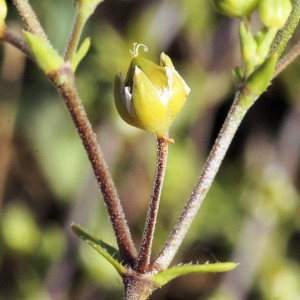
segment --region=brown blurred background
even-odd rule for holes
[[[88,161],[64,105],[55,90],[33,63],[25,59],[21,53],[5,43],[0,45],[1,71],[0,96],[0,300],[40,299],[68,300],[121,299],[122,283],[114,269],[92,249],[79,240],[70,230],[70,222],[78,223],[93,232],[106,242],[115,245],[112,229]],[[234,67],[240,63],[237,33],[238,21],[215,14],[210,1],[154,1],[106,0],[98,8],[85,28],[84,36],[92,37],[92,48],[77,70],[77,85],[85,107],[98,136],[121,197],[136,244],[140,243],[148,201],[150,196],[155,165],[155,139],[152,135],[130,127],[121,120],[114,107],[112,92],[113,77],[120,70],[125,74],[131,58],[129,52],[134,42],[143,43],[150,47],[147,56],[158,63],[160,52],[165,51],[172,59],[177,69],[191,88],[191,92],[183,110],[172,127],[169,135],[177,141],[169,149],[169,160],[154,246],[155,254],[161,248],[199,176],[204,161],[232,102],[234,87],[231,74]],[[192,275],[177,279],[153,294],[152,299],[178,300],[183,299],[278,299],[291,300],[300,299],[300,109],[300,65],[298,60],[277,78],[246,116],[233,142],[214,184],[173,263],[232,261],[240,262],[240,266],[234,271],[222,274]],[[30,1],[55,47],[62,53],[71,29],[74,12],[73,1],[43,1]],[[23,24],[9,1],[8,26],[20,36]]]

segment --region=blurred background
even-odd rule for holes
[[[122,299],[122,282],[115,270],[92,249],[77,238],[70,230],[71,222],[78,223],[112,245],[116,244],[102,198],[80,141],[61,99],[40,70],[17,50],[6,44],[0,44],[1,70],[0,97],[0,299],[67,300]],[[134,42],[143,43],[149,47],[148,57],[158,63],[160,53],[164,50],[173,60],[174,64],[192,90],[183,110],[172,126],[170,136],[177,142],[169,148],[169,161],[154,245],[154,254],[158,252],[171,230],[201,171],[203,164],[231,104],[234,92],[232,70],[240,61],[237,33],[238,21],[220,16],[214,11],[210,1],[186,1],[106,0],[98,8],[86,26],[84,35],[92,38],[91,50],[79,66],[76,79],[81,98],[96,132],[118,189],[135,242],[139,246],[152,185],[156,156],[155,137],[124,123],[117,114],[113,100],[113,78],[119,70],[126,73],[131,57],[129,52]],[[300,300],[300,64],[298,60],[277,78],[246,116],[234,140],[212,187],[173,263],[233,261],[241,263],[236,270],[221,274],[192,275],[178,278],[154,293],[151,299],[205,299],[209,300],[262,299]],[[74,14],[74,4],[72,0],[30,1],[55,48],[63,53],[72,25]],[[24,25],[9,0],[8,26],[19,36]]]

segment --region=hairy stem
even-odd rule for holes
[[[74,82],[73,74],[70,66],[66,65],[64,70],[62,69],[60,74],[56,74],[48,75],[49,79],[53,82],[62,96],[85,148],[94,171],[98,183],[102,192],[113,227],[117,241],[121,257],[124,261],[125,264],[133,265],[136,255],[136,251],[124,213],[122,205],[105,161],[103,157],[102,151],[98,143],[96,134],[93,132],[92,127],[88,119],[80,98],[79,97]]]
[[[299,43],[298,41],[289,52],[289,53],[284,56],[278,63],[275,70],[274,77],[275,77],[280,73],[296,59],[300,54],[300,40]]]
[[[156,288],[155,287],[151,281],[151,277],[150,276],[137,274],[133,272],[133,273],[128,272],[123,278],[124,287],[125,291],[125,300],[147,300],[152,293]]]
[[[64,58],[66,61],[71,59],[75,53],[76,53],[82,32],[83,29],[86,23],[89,18],[94,12],[96,8],[103,0],[78,0],[76,3],[76,15],[75,20],[68,44],[65,51]]]
[[[237,94],[221,130],[209,155],[204,166],[204,168],[197,182],[191,195],[165,244],[155,260],[151,263],[150,268],[152,270],[164,270],[168,267],[175,255],[195,217],[215,177],[223,159],[236,132],[241,122],[249,108],[241,104],[244,95],[241,90],[236,93]],[[271,55],[275,53],[280,57],[299,22],[300,16],[300,0],[295,0],[293,9],[284,27],[277,35],[271,49]]]
[[[66,61],[71,59],[72,57],[75,53],[77,49],[82,32],[84,26],[86,22],[86,20],[83,16],[78,3],[76,5],[76,15],[74,24],[67,47],[65,51],[64,58]]]
[[[237,92],[233,103],[221,130],[207,159],[202,172],[196,184],[192,193],[181,214],[170,235],[161,251],[155,260],[151,263],[150,268],[152,270],[163,270],[167,269],[183,240],[193,220],[202,204],[205,197],[215,177],[223,159],[236,132],[242,120],[248,109],[239,104],[241,97],[241,93]]]
[[[28,31],[42,38],[50,44],[50,43],[47,36],[42,27],[36,15],[28,1],[29,0],[13,0],[13,2],[17,9],[19,13],[22,17]]]
[[[161,194],[165,173],[167,163],[168,149],[168,139],[164,138],[157,138],[157,157],[156,172],[149,208],[147,215],[144,231],[142,239],[142,243],[137,262],[136,267],[137,272],[142,273],[146,273],[150,260],[152,245],[155,228],[156,222],[159,206]]]

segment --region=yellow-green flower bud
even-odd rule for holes
[[[259,12],[260,18],[263,24],[267,27],[271,29],[277,30],[281,29],[284,25],[292,9],[292,5],[290,0],[261,0],[259,3]]]
[[[239,18],[248,17],[258,5],[258,0],[212,0],[213,4],[214,4],[217,11],[222,14],[231,17]]]
[[[1,39],[3,32],[3,31],[5,24],[5,19],[7,15],[7,5],[5,0],[0,0],[0,39]]]
[[[184,105],[186,98],[190,91],[190,89],[182,78],[175,69],[170,58],[164,53],[161,54],[160,61],[160,66],[139,55],[137,50],[141,46],[146,46],[139,44],[134,45],[133,57],[124,82],[121,72],[116,75],[114,83],[114,96],[117,109],[124,121],[134,126],[154,133],[159,137],[166,137],[170,126],[176,116]]]

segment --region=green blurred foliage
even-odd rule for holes
[[[106,1],[100,5],[85,28],[84,35],[92,38],[92,48],[78,67],[76,80],[83,103],[95,129],[122,199],[135,242],[139,245],[147,207],[151,191],[155,160],[155,138],[124,123],[117,114],[113,101],[113,77],[119,70],[126,73],[131,57],[129,52],[134,42],[143,43],[149,47],[147,57],[158,63],[160,52],[164,51],[171,57],[176,67],[192,90],[183,109],[171,129],[170,135],[177,142],[169,148],[169,162],[155,237],[154,256],[167,237],[194,185],[213,141],[224,119],[233,95],[232,70],[239,63],[237,21],[222,17],[214,12],[209,1]],[[0,218],[0,299],[119,299],[122,292],[122,283],[115,270],[110,266],[92,249],[78,240],[70,231],[69,224],[75,222],[87,228],[109,244],[116,245],[107,213],[83,148],[62,101],[38,68],[32,62],[26,62],[24,73],[16,83],[14,102],[5,100],[7,84],[0,85],[0,116],[16,127],[7,151],[8,167],[0,170],[1,178],[5,178],[5,188],[2,195]],[[234,271],[224,274],[194,275],[176,279],[153,295],[152,299],[283,299],[292,300],[300,298],[300,246],[299,198],[300,178],[299,63],[295,63],[279,77],[249,113],[239,131],[215,181],[174,262],[238,261],[242,265]],[[43,1],[31,0],[32,4],[56,49],[62,53],[72,26],[74,11],[73,1]],[[8,18],[10,26],[24,26],[11,4]],[[16,118],[1,115],[7,102]],[[3,136],[5,127],[0,129],[0,146],[8,142]],[[1,67],[8,57],[1,45]],[[18,69],[13,60],[11,70]],[[2,72],[3,81],[8,76]]]

